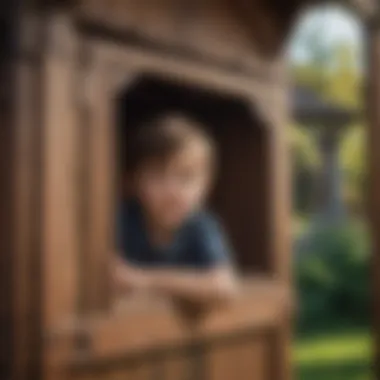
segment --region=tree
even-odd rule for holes
[[[303,41],[308,50],[307,58],[304,62],[293,66],[294,83],[305,85],[311,88],[323,98],[343,107],[359,111],[362,106],[362,95],[361,90],[363,79],[359,70],[357,53],[352,45],[348,42],[331,45],[325,45],[318,31],[320,28],[315,27],[304,36]],[[339,154],[343,172],[342,184],[344,197],[351,209],[360,210],[363,203],[363,192],[365,181],[365,133],[362,120],[358,120],[354,125],[350,126],[341,137],[340,150]],[[305,178],[312,181],[313,175],[306,170],[317,171],[318,159],[312,166],[306,158],[314,150],[314,156],[318,157],[316,136],[311,132],[301,132],[301,127],[293,127],[295,136],[292,140],[297,152],[294,156],[295,164],[295,205],[299,207],[298,211],[303,211],[305,204],[305,195],[308,200],[307,193],[311,191],[309,187],[305,185]],[[302,140],[301,136],[307,136],[307,142]]]

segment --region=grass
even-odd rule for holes
[[[371,345],[370,332],[363,330],[359,331],[351,331],[328,333],[300,338],[295,345],[294,354],[297,380],[372,380],[371,371]]]

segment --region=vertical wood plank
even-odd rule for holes
[[[65,379],[64,360],[71,346],[71,339],[54,339],[54,334],[75,316],[77,303],[78,277],[79,234],[78,195],[78,164],[79,160],[78,131],[76,120],[75,93],[76,79],[75,75],[76,53],[76,39],[69,20],[65,15],[51,16],[47,32],[48,38],[48,45],[43,64],[44,75],[43,102],[44,117],[43,122],[42,205],[42,275],[43,279],[42,298],[44,349],[43,366],[45,379]]]
[[[290,228],[291,204],[291,197],[290,152],[288,144],[287,132],[287,128],[289,124],[289,114],[286,89],[281,87],[280,83],[272,88],[272,103],[276,104],[276,112],[272,119],[273,126],[268,131],[268,136],[267,154],[268,164],[267,168],[269,179],[268,178],[269,211],[270,213],[268,226],[270,230],[271,253],[270,258],[270,272],[278,279],[282,280],[288,286],[290,286],[291,276],[290,270],[291,250],[291,232]]]
[[[16,65],[16,98],[14,136],[14,154],[13,161],[14,181],[11,185],[14,189],[13,218],[9,221],[12,225],[12,241],[14,241],[12,263],[13,314],[14,318],[12,366],[12,373],[15,378],[25,379],[29,371],[33,354],[29,348],[32,343],[32,334],[37,328],[33,323],[39,323],[35,320],[31,320],[31,315],[36,315],[33,311],[36,307],[36,302],[39,297],[37,288],[31,285],[35,276],[36,264],[39,264],[38,251],[38,207],[37,200],[39,196],[39,161],[38,157],[40,130],[37,126],[39,109],[38,97],[40,93],[40,71],[29,62],[19,61]],[[36,286],[39,282],[34,280]]]
[[[292,335],[291,324],[288,318],[285,317],[282,323],[277,326],[272,333],[272,338],[269,343],[270,343],[270,352],[269,361],[270,379],[277,380],[288,380],[293,379],[292,358]]]
[[[184,355],[171,355],[164,359],[163,368],[164,366],[164,380],[189,380],[191,372],[191,361]]]
[[[269,188],[271,212],[269,222],[271,237],[271,253],[270,262],[271,273],[276,280],[280,280],[284,287],[289,289],[289,293],[292,297],[291,286],[292,277],[291,270],[291,181],[291,170],[290,153],[287,129],[289,125],[289,104],[288,95],[289,91],[287,79],[284,72],[283,82],[273,88],[273,101],[277,107],[273,120],[273,128],[269,135]],[[271,358],[271,365],[274,371],[273,379],[287,380],[292,378],[291,357],[293,303],[290,299],[290,305],[287,305],[286,314],[283,322],[276,328],[273,351]]]
[[[142,361],[131,369],[130,372],[130,379],[137,380],[152,380],[154,379],[161,380],[161,376],[160,378],[159,373],[157,370],[157,367],[148,359]]]
[[[87,116],[84,121],[85,125],[85,166],[84,173],[86,185],[82,200],[85,206],[84,233],[84,256],[82,261],[83,309],[86,314],[107,309],[113,301],[110,286],[110,265],[115,244],[115,214],[117,198],[117,120],[117,95],[131,86],[136,75],[128,66],[125,61],[123,66],[112,54],[108,54],[101,46],[89,42],[87,47],[89,51],[91,63],[86,76],[84,95]]]
[[[119,367],[117,368],[111,369],[107,375],[106,379],[109,380],[127,380],[131,379],[130,372],[127,368],[123,367]]]
[[[110,364],[107,371],[104,371],[104,373],[101,378],[103,380],[131,380],[137,378],[135,375],[135,370],[134,366],[131,366],[131,364],[129,360],[127,360],[126,363],[118,362],[120,363]]]
[[[115,172],[115,129],[112,103],[113,95],[107,85],[107,71],[100,65],[92,70],[90,80],[90,92],[87,100],[89,104],[87,135],[88,143],[88,149],[86,162],[87,166],[87,184],[83,200],[86,204],[86,229],[85,238],[86,244],[84,265],[82,269],[85,282],[85,293],[84,298],[85,308],[88,312],[101,310],[108,306],[110,301],[109,284],[110,279],[109,270],[114,238],[114,200]]]
[[[62,320],[73,314],[76,305],[77,263],[79,243],[77,222],[78,190],[77,186],[78,158],[77,134],[78,130],[75,118],[75,55],[74,51],[70,52],[72,55],[65,58],[57,56],[54,51],[49,51],[46,57],[45,66],[44,111],[45,109],[43,188],[43,244],[44,304],[45,328],[54,327]],[[67,31],[59,30],[57,34],[62,34]]]
[[[210,380],[227,380],[235,378],[241,380],[268,380],[267,364],[269,357],[265,346],[266,342],[261,340],[257,341],[244,339],[244,341],[239,341],[231,343],[215,344],[211,347],[208,356],[205,379]]]
[[[1,122],[0,151],[2,164],[0,166],[0,191],[1,195],[0,208],[0,247],[4,273],[2,277],[4,295],[1,309],[6,308],[7,316],[1,311],[1,324],[5,331],[2,335],[2,343],[5,347],[7,358],[1,365],[0,372],[4,378],[26,379],[31,376],[40,377],[39,359],[41,355],[40,334],[40,243],[39,235],[40,229],[39,207],[40,191],[40,139],[41,127],[40,123],[41,69],[39,65],[44,44],[41,35],[43,23],[41,19],[23,9],[9,4],[2,10],[6,27],[3,32],[6,44],[0,69],[1,80],[0,109]],[[4,371],[11,372],[5,376]]]

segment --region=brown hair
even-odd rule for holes
[[[206,144],[210,152],[210,157],[213,161],[215,154],[215,149],[214,142],[202,126],[196,122],[178,113],[169,113],[158,117],[143,125],[137,127],[133,137],[130,138],[126,154],[126,166],[127,170],[133,172],[144,162],[151,160],[157,160],[163,162],[168,159],[174,154],[182,150],[191,142],[197,140]]]

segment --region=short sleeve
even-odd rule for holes
[[[208,268],[226,264],[231,266],[233,253],[224,229],[216,218],[208,214],[201,216],[196,223],[196,228],[194,240],[195,246],[197,253],[197,258],[200,266]]]

